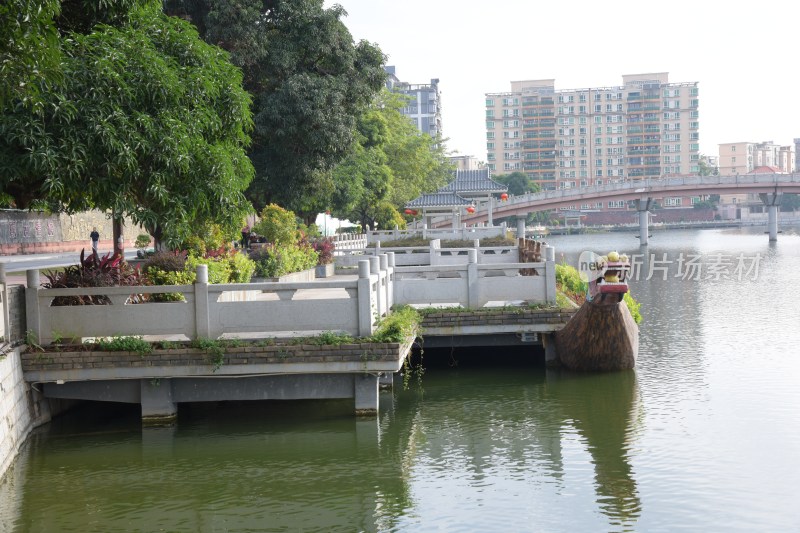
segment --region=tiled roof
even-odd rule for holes
[[[747,174],[757,174],[778,173],[784,173],[779,167],[771,166],[760,166],[756,167],[751,171]]]
[[[439,192],[435,193],[424,194],[417,198],[406,204],[405,208],[440,207],[459,207],[472,205],[472,202],[452,192]]]
[[[499,192],[505,192],[508,190],[507,186],[498,183],[491,179],[488,168],[478,170],[456,170],[454,173],[454,180],[447,185],[439,189],[439,192],[448,192],[469,193],[482,192],[486,193]]]

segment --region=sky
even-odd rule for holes
[[[669,72],[669,82],[699,82],[700,153],[717,156],[719,143],[772,141],[785,146],[800,136],[800,70],[798,66],[797,25],[800,20],[800,3],[769,0],[754,3],[743,0],[672,0],[665,2],[618,0],[603,1],[516,0],[325,0],[326,8],[339,3],[349,14],[342,19],[356,41],[366,40],[379,46],[401,81],[422,85],[438,77],[442,103],[442,124],[449,151],[485,160],[485,93],[510,92],[510,81],[555,78],[555,90],[622,85],[622,74]]]

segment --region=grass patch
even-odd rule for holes
[[[93,343],[93,347],[100,351],[118,351],[133,352],[143,356],[152,353],[153,344],[145,340],[140,336],[115,336],[108,338],[102,338],[96,339]]]

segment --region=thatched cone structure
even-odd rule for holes
[[[555,336],[556,349],[559,361],[566,368],[582,371],[601,371],[631,369],[635,366],[638,349],[638,327],[624,302],[609,304],[586,301],[563,328]]]

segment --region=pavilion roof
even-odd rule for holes
[[[416,208],[447,208],[467,206],[472,205],[472,201],[466,199],[458,194],[451,192],[438,192],[425,194],[407,203],[405,207],[413,209]]]
[[[454,180],[444,187],[440,188],[438,192],[453,192],[461,194],[472,194],[481,193],[485,194],[507,192],[508,187],[491,179],[489,169],[469,170],[462,170],[458,169],[454,171]]]

